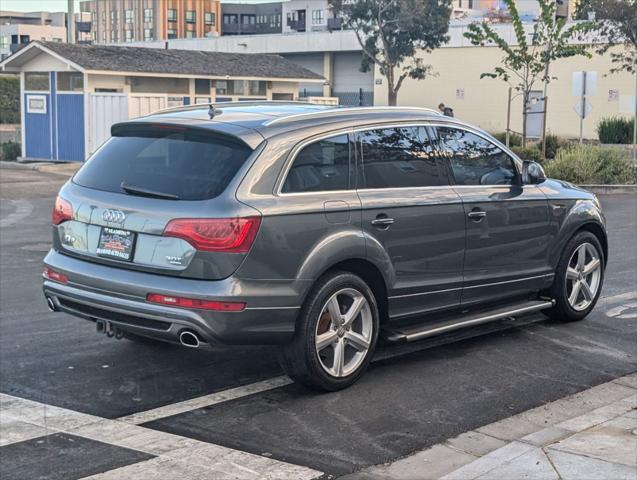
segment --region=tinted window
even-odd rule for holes
[[[475,134],[459,129],[443,127],[437,128],[441,151],[449,160],[456,184],[461,185],[510,185],[514,183],[516,172],[512,158],[493,143]]]
[[[289,171],[282,190],[285,193],[342,190],[352,187],[352,171],[350,163],[350,146],[347,134],[322,140],[306,146],[297,155]]]
[[[439,171],[434,154],[434,150],[424,127],[405,127],[366,131],[360,133],[361,148],[361,161],[362,169],[359,187],[364,188],[388,188],[430,186],[441,185],[445,182]]]
[[[121,184],[176,196],[183,200],[201,200],[215,197],[221,193],[250,154],[251,150],[243,144],[228,137],[214,136],[206,132],[185,130],[177,131],[172,130],[142,129],[137,128],[112,137],[104,144],[74,177],[74,182],[86,187],[113,192],[123,192]]]

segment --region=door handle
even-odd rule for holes
[[[379,215],[378,217],[370,222],[372,225],[380,227],[384,227],[386,228],[393,224],[395,220],[391,218],[385,216],[381,216]]]
[[[488,215],[485,211],[475,209],[468,213],[468,217],[474,221],[479,222]]]

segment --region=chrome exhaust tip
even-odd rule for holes
[[[191,348],[198,348],[201,343],[197,334],[192,331],[185,330],[180,333],[179,337],[180,343],[184,346]]]
[[[46,299],[47,304],[48,308],[51,312],[56,312],[57,310],[55,303],[51,297],[47,296]]]

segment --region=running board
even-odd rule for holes
[[[414,341],[455,330],[478,325],[510,317],[514,317],[546,309],[551,307],[555,304],[555,300],[535,300],[533,301],[527,301],[501,307],[497,309],[470,314],[460,315],[456,317],[408,327],[409,328],[399,328],[390,332],[386,339],[391,342],[409,342]]]

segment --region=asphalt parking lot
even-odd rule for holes
[[[0,394],[15,397],[84,414],[144,427],[147,431],[162,432],[255,455],[245,458],[278,461],[270,466],[293,464],[336,477],[371,465],[394,460],[468,430],[490,423],[637,370],[637,245],[637,198],[629,195],[602,196],[610,232],[610,257],[602,299],[593,313],[584,322],[565,324],[550,322],[541,315],[493,324],[407,346],[382,347],[365,378],[351,388],[338,393],[318,394],[288,382],[278,366],[275,347],[218,348],[213,351],[198,351],[170,346],[139,345],[98,335],[93,324],[62,314],[49,313],[41,293],[41,261],[49,247],[51,210],[55,194],[65,178],[40,172],[3,169],[0,174]],[[0,478],[79,478],[150,459],[152,455],[94,440],[66,435],[53,430],[36,433],[29,438],[0,447]]]

